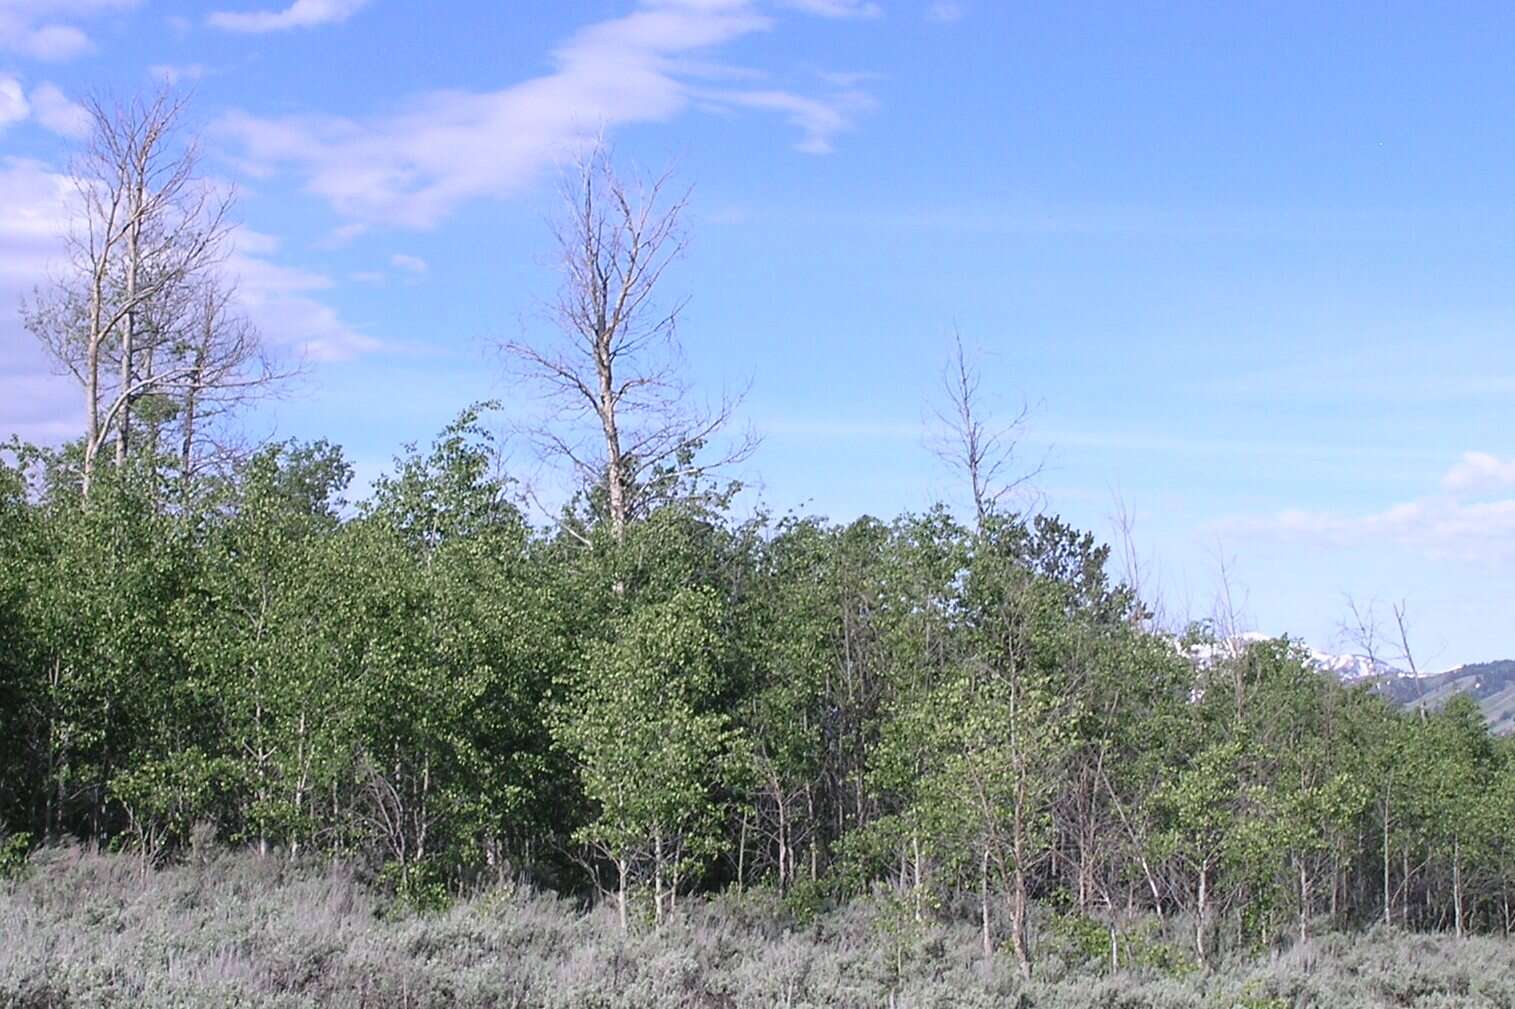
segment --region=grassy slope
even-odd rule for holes
[[[226,854],[142,877],[132,858],[46,851],[19,881],[0,884],[0,1006],[17,1007],[389,1007],[884,1007],[1246,1007],[1486,1007],[1515,1005],[1515,946],[1507,941],[1407,935],[1328,936],[1303,949],[1232,960],[1213,974],[1152,969],[1107,973],[1054,939],[1043,939],[1037,980],[1020,986],[1005,956],[989,971],[979,963],[977,935],[969,919],[915,928],[877,902],[861,901],[801,925],[761,894],[693,903],[682,922],[655,932],[645,924],[623,938],[609,913],[580,911],[566,901],[514,887],[491,891],[433,915],[384,914],[374,896],[341,869],[289,868],[276,861]]]

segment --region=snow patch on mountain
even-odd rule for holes
[[[1401,677],[1409,675],[1380,659],[1373,659],[1365,655],[1343,654],[1332,654],[1311,648],[1310,655],[1311,662],[1319,669],[1333,673],[1346,683],[1374,677]]]
[[[1309,661],[1319,670],[1331,673],[1345,682],[1354,682],[1370,678],[1399,678],[1411,675],[1382,660],[1358,654],[1338,654],[1308,647]],[[1188,645],[1184,650],[1190,659],[1201,665],[1241,655],[1251,645],[1273,640],[1277,637],[1257,631],[1247,631],[1216,641]]]

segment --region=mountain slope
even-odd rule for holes
[[[1515,659],[1465,665],[1443,673],[1417,678],[1403,675],[1384,678],[1379,687],[1391,698],[1406,706],[1424,706],[1435,710],[1456,694],[1467,693],[1478,701],[1495,734],[1515,733]]]

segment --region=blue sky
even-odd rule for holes
[[[741,416],[766,437],[745,473],[770,507],[814,510],[839,519],[961,501],[959,483],[927,451],[929,409],[954,325],[980,360],[993,407],[1033,406],[1021,445],[1044,507],[1107,536],[1118,498],[1134,518],[1137,544],[1172,616],[1209,615],[1223,558],[1249,625],[1335,648],[1346,597],[1407,602],[1418,659],[1427,668],[1515,654],[1515,243],[1515,79],[1507,72],[1514,15],[1499,6],[1265,4],[992,4],[978,0],[680,0],[527,4],[377,0],[0,0],[0,430],[54,441],[78,431],[77,395],[36,354],[10,306],[49,268],[65,218],[59,179],[81,124],[74,102],[91,89],[131,94],[168,75],[191,87],[208,171],[238,186],[243,234],[234,260],[247,310],[272,345],[310,361],[299,390],[248,419],[257,434],[333,438],[370,478],[404,441],[424,441],[470,400],[501,397],[508,415],[528,410],[489,348],[498,340],[545,333],[540,307],[555,291],[547,226],[555,167],[585,132],[603,129],[625,165],[669,166],[692,187],[689,253],[666,279],[670,297],[690,296],[681,329],[695,385],[712,393],[751,381]]]

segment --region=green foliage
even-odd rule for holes
[[[621,866],[631,865],[634,876],[656,875],[660,898],[664,880],[674,887],[722,850],[724,814],[718,793],[743,764],[741,735],[712,703],[721,695],[720,603],[711,592],[693,589],[679,592],[667,601],[641,606],[617,622],[612,640],[592,644],[568,686],[574,701],[557,713],[557,738],[576,760],[583,792],[596,809],[594,818],[576,832],[576,838],[599,849]]]
[[[27,857],[32,845],[32,838],[30,834],[23,832],[0,836],[0,879],[14,879],[20,876],[27,864]]]
[[[1111,964],[1112,934],[1108,926],[1088,916],[1078,913],[1061,912],[1053,915],[1050,924],[1050,937],[1067,960],[1099,966],[1107,967]]]
[[[124,808],[134,843],[147,857],[154,857],[168,845],[186,846],[189,842],[192,828],[199,822],[214,822],[223,815],[228,797],[236,787],[240,767],[232,758],[209,758],[196,747],[140,764],[113,777],[108,786],[109,796]]]
[[[1492,738],[1473,697],[1412,714],[1316,672],[1297,643],[1279,640],[1234,647],[1200,626],[1182,642],[1152,630],[1138,598],[1108,576],[1108,549],[1053,517],[990,513],[971,529],[942,507],[888,521],[732,515],[732,488],[707,484],[687,459],[646,475],[624,535],[613,534],[592,494],[546,530],[528,522],[483,416],[488,404],[466,410],[426,448],[408,447],[360,504],[346,501],[352,466],[327,442],[271,444],[183,495],[144,459],[98,469],[88,501],[79,497],[78,451],[9,446],[0,462],[0,827],[7,836],[133,850],[136,869],[201,858],[209,838],[254,849],[272,865],[313,857],[351,862],[389,894],[396,921],[416,909],[444,916],[456,895],[482,880],[534,879],[576,896],[627,897],[626,919],[676,929],[699,893],[766,891],[791,927],[826,928],[866,896],[877,976],[900,990],[946,928],[971,928],[995,971],[1012,951],[1019,975],[1109,960],[1107,919],[1115,920],[1118,968],[1186,982],[1244,954],[1295,948],[1386,921],[1403,930],[1503,933],[1514,929],[1515,745]]]

